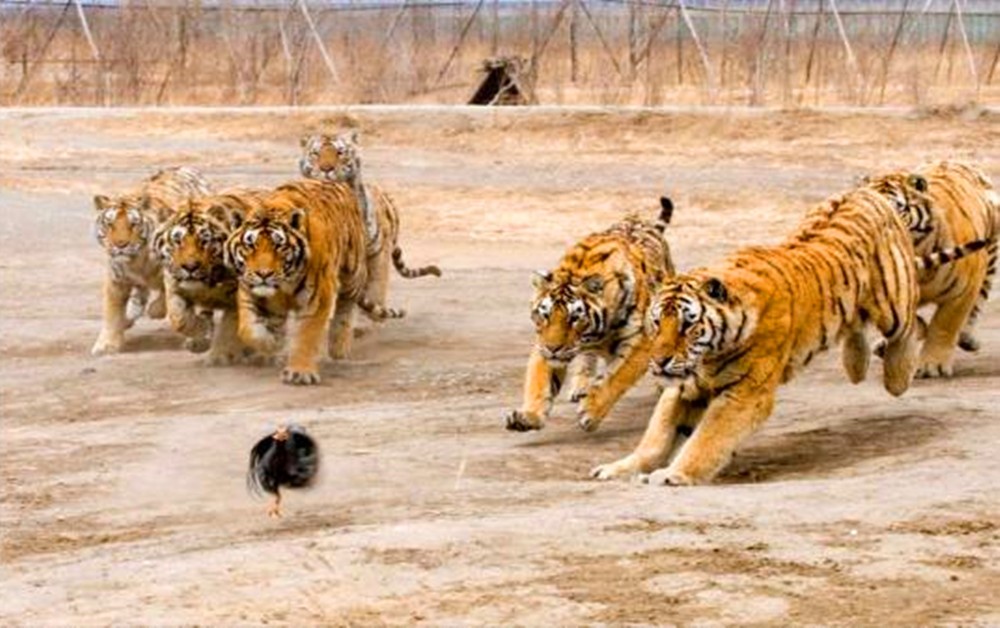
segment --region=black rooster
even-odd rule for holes
[[[298,488],[308,486],[316,475],[319,464],[319,452],[317,444],[306,432],[303,427],[293,424],[279,426],[274,433],[260,440],[251,450],[247,478],[248,489],[259,496],[262,491],[275,495],[275,499],[268,509],[269,517],[281,517],[281,487]]]

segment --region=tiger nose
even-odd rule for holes
[[[194,262],[186,263],[180,265],[182,269],[189,273],[193,273],[199,269],[199,263]]]
[[[268,279],[274,274],[274,270],[257,270],[256,275],[261,279]]]

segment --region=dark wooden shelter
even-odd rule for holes
[[[530,72],[526,71],[526,62],[522,57],[511,56],[491,58],[484,60],[482,70],[485,75],[478,88],[468,104],[472,105],[495,106],[508,106],[534,104],[535,100]]]

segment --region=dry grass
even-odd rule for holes
[[[136,2],[113,8],[88,7],[83,11],[95,45],[91,45],[74,5],[1,7],[0,105],[336,104],[349,103],[462,103],[472,94],[482,58],[496,54],[517,54],[533,60],[538,100],[544,104],[662,105],[669,104],[776,105],[914,105],[1000,102],[1000,15],[918,14],[916,4],[903,20],[898,12],[872,15],[843,14],[850,54],[827,2],[820,13],[816,2],[769,2],[754,13],[689,11],[697,41],[677,8],[638,4],[589,3],[502,5],[418,6],[361,9],[312,7],[309,12],[329,59],[328,63],[299,4],[282,9],[252,7],[208,9],[193,1],[167,5]]]

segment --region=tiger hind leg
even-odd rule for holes
[[[975,335],[975,326],[989,296],[994,278],[997,272],[998,264],[998,243],[995,239],[987,248],[988,259],[986,275],[980,288],[977,300],[959,336],[958,347],[967,352],[977,352],[982,347]]]
[[[922,378],[951,377],[953,373],[954,352],[959,340],[960,335],[976,302],[977,291],[970,291],[963,295],[950,301],[939,304],[927,328],[927,337],[922,348],[917,376]]]

